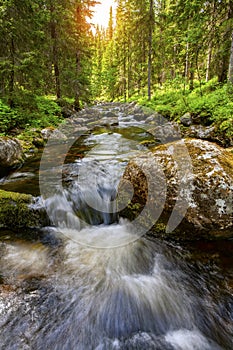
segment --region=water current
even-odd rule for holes
[[[232,270],[228,265],[224,276],[224,263],[217,265],[214,242],[209,248],[210,254],[191,254],[189,249],[178,244],[155,239],[149,235],[139,236],[129,221],[117,215],[116,201],[117,187],[129,159],[137,156],[138,152],[147,151],[144,140],[151,141],[151,137],[133,116],[125,116],[116,106],[110,110],[118,115],[119,125],[110,127],[96,127],[75,142],[67,154],[64,150],[64,144],[52,144],[44,153],[44,159],[52,159],[54,164],[47,163],[39,169],[40,155],[21,169],[4,179],[2,188],[39,195],[39,172],[42,192],[47,182],[48,190],[43,200],[52,222],[51,226],[36,230],[28,239],[23,233],[17,236],[9,231],[2,231],[0,245],[1,254],[0,265],[0,349],[103,350],[134,350],[221,350],[233,349],[233,300],[230,285]],[[203,252],[202,243],[206,248],[207,242],[198,242],[195,252]],[[62,168],[57,160],[63,152],[65,161]],[[62,173],[62,188],[59,178],[58,174]],[[97,107],[96,112],[101,111],[101,107]]]

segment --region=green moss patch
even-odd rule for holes
[[[0,190],[0,228],[9,228],[13,230],[20,228],[33,227],[40,227],[40,217],[39,213],[35,211],[29,206],[32,202],[34,198],[30,195]]]

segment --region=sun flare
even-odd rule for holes
[[[104,0],[99,2],[102,2],[93,8],[93,16],[92,20],[91,20],[94,25],[98,25],[106,28],[108,26],[109,18],[110,7],[112,6],[114,11],[116,4],[114,0]]]

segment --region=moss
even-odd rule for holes
[[[32,142],[35,147],[39,148],[43,148],[45,144],[45,143],[44,139],[39,137],[35,137]]]
[[[135,203],[129,202],[127,206],[122,210],[120,211],[120,215],[121,217],[126,218],[131,221],[132,221],[138,216],[142,209],[143,209],[141,204],[139,203]]]
[[[150,147],[152,147],[156,145],[156,140],[144,140],[140,142],[140,145]]]
[[[31,195],[11,192],[0,190],[0,227],[9,228],[13,230],[24,227],[34,227],[39,226],[40,220],[39,213],[32,210],[29,206],[30,203],[32,203],[33,198]]]
[[[41,138],[40,130],[36,129],[30,129],[32,130],[27,130],[17,136],[17,140],[18,139],[20,143],[22,148],[25,155],[32,155],[37,152],[38,145],[36,145],[33,141]],[[40,146],[42,146],[41,144]]]

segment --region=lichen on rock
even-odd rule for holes
[[[148,153],[142,154],[129,162],[120,185],[121,191],[124,191],[124,181],[133,185],[134,189],[134,195],[128,206],[120,214],[134,220],[140,214],[141,218],[141,224],[150,222],[149,230],[153,225],[152,232],[161,234],[161,226],[163,233],[171,237],[177,234],[186,239],[205,237],[212,238],[233,236],[233,223],[232,219],[233,205],[233,155],[222,148],[213,143],[196,139],[185,139],[156,147]],[[159,220],[153,222],[154,212],[163,204],[163,210]],[[158,165],[162,169],[166,183],[158,171]],[[141,214],[146,202],[149,209],[141,216]],[[147,169],[147,176],[143,175],[143,169]],[[148,192],[148,185],[153,190]],[[148,217],[152,218],[148,222]]]

